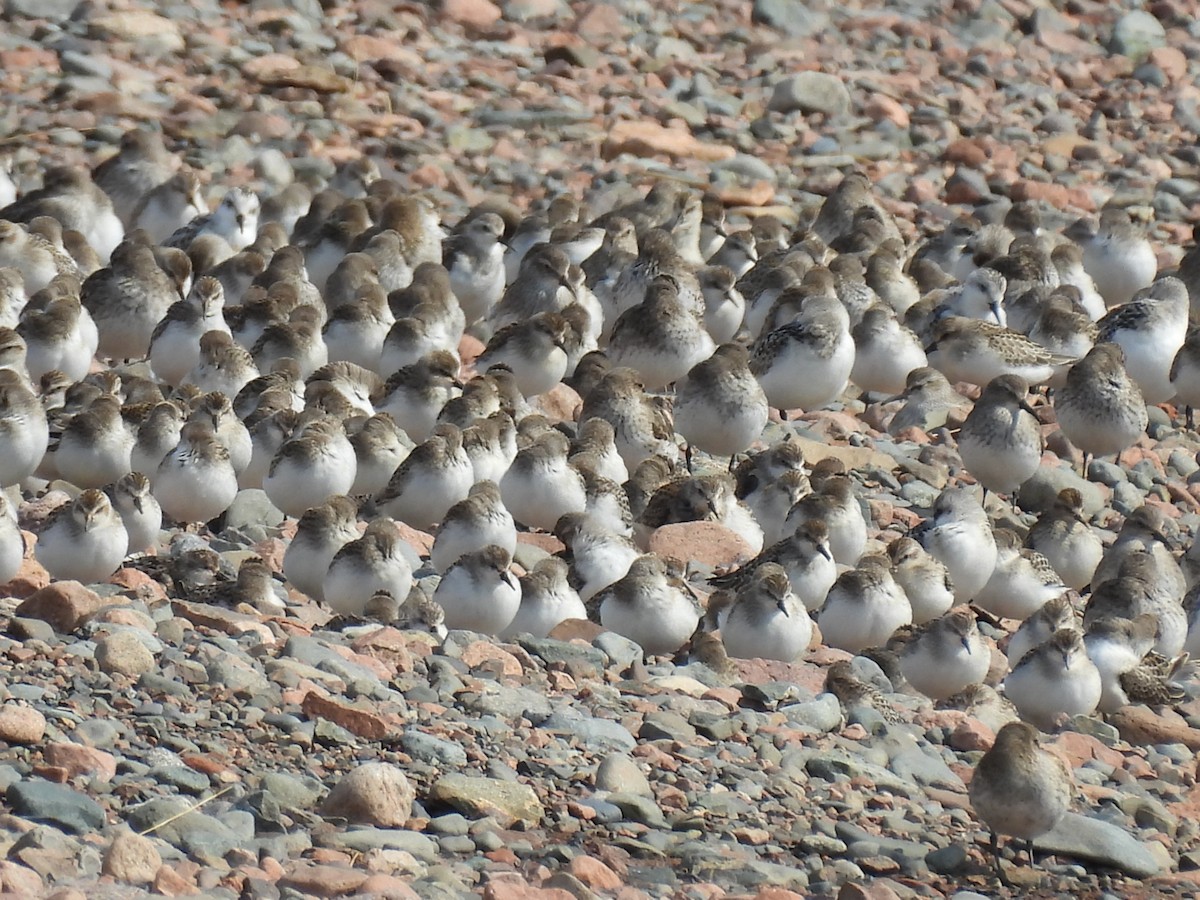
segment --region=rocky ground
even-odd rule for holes
[[[1078,812],[1038,845],[1055,856],[1047,871],[1014,867],[1015,889],[994,880],[963,784],[999,722],[896,695],[904,723],[888,724],[872,709],[843,710],[821,687],[828,650],[799,665],[745,663],[722,675],[703,666],[641,665],[638,647],[608,632],[508,644],[454,632],[443,646],[393,629],[328,631],[325,613],[299,599],[278,619],[191,603],[131,567],[104,585],[51,584],[32,561],[2,601],[0,888],[10,897],[115,898],[156,895],[455,897],[762,897],[1185,896],[1200,882],[1195,750],[1200,744],[1200,703],[1175,716],[1130,711],[1107,722],[1085,721],[1048,743],[1071,760],[1079,787]],[[137,5],[69,0],[3,0],[1,145],[25,182],[47,161],[94,162],[131,126],[150,119],[214,185],[278,186],[366,152],[436,199],[450,222],[471,204],[498,194],[521,205],[564,190],[595,198],[668,174],[719,194],[737,214],[789,217],[827,192],[850,165],[865,169],[910,238],[940,227],[963,208],[1038,198],[1071,219],[1122,193],[1153,209],[1162,265],[1175,263],[1200,211],[1197,4],[1162,0],[1136,12],[1086,0],[870,4],[783,0],[634,3],[450,0],[443,3],[173,2]],[[798,423],[814,454],[840,454],[865,482],[874,526],[887,540],[919,519],[956,464],[944,448],[888,437],[877,409],[852,401]],[[1066,486],[1079,486],[1102,525],[1149,499],[1162,502],[1189,536],[1200,522],[1197,439],[1157,409],[1145,440],[1083,483],[1061,444],[1019,498],[1028,513]],[[289,526],[247,496],[212,543],[232,565],[253,550],[278,567]],[[53,498],[25,504],[22,524],[32,526]],[[529,543],[517,560],[529,566],[545,550]]]

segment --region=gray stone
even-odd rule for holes
[[[805,114],[818,113],[833,116],[848,113],[851,103],[851,97],[848,89],[837,76],[815,71],[806,71],[789,76],[776,83],[767,107],[772,111],[783,113],[798,111]]]
[[[688,720],[690,725],[694,727],[697,733],[713,741],[726,741],[743,728],[744,722],[740,719],[727,714],[720,714],[697,709],[692,711]]]
[[[9,20],[20,18],[44,19],[53,22],[61,22],[69,18],[81,0],[5,0],[3,7],[5,18]]]
[[[541,723],[552,715],[552,705],[543,693],[528,688],[504,686],[493,682],[484,682],[479,693],[463,704],[470,710],[482,715],[492,715],[509,719],[524,717],[529,719],[535,724]]]
[[[397,829],[369,828],[351,828],[341,832],[326,833],[322,838],[331,846],[337,846],[351,851],[364,852],[375,849],[401,850],[409,853],[419,860],[432,863],[438,858],[438,848],[436,842],[426,835],[412,831]]]
[[[173,787],[182,792],[197,795],[202,794],[210,785],[208,777],[186,766],[170,765],[172,766],[158,766],[151,769],[147,775],[159,783]]]
[[[155,836],[179,848],[200,862],[217,860],[244,842],[235,831],[220,821],[192,808],[192,802],[181,798],[162,798],[144,803],[129,811],[127,823],[133,831],[140,833],[153,829]]]
[[[226,513],[225,522],[226,529],[243,530],[249,526],[273,527],[283,523],[285,515],[271,503],[264,491],[260,489],[248,488],[239,491]]]
[[[605,757],[598,767],[595,778],[595,786],[597,790],[645,796],[652,796],[652,790],[649,781],[638,764],[630,757],[622,753],[613,753]]]
[[[826,752],[814,754],[805,761],[805,768],[809,775],[829,781],[837,781],[862,776],[869,778],[875,782],[877,786],[909,796],[916,792],[916,787],[912,782],[902,778],[884,767],[871,763],[840,750],[832,750]]]
[[[1137,62],[1146,58],[1152,50],[1165,45],[1166,39],[1164,26],[1150,13],[1143,10],[1134,10],[1124,15],[1116,22],[1109,45],[1110,52],[1124,55]]]
[[[609,660],[609,664],[613,666],[619,671],[623,671],[635,662],[643,658],[642,648],[636,643],[614,632],[604,631],[593,640],[593,645],[604,653]]]
[[[926,785],[961,790],[963,786],[961,779],[939,758],[919,749],[914,749],[899,754],[891,760],[890,768],[899,776]]]
[[[557,733],[566,739],[576,741],[594,751],[623,750],[630,750],[638,744],[633,735],[618,722],[610,719],[595,718],[585,714],[579,708],[564,707],[559,709],[543,721],[538,723],[538,727],[547,731]]]
[[[467,835],[471,824],[465,817],[458,813],[452,813],[436,817],[430,820],[429,829],[436,834],[450,836],[460,836]]]
[[[829,17],[825,12],[814,9],[814,5],[803,0],[755,0],[752,9],[752,22],[772,27],[793,37],[808,37],[828,25]]]
[[[315,805],[324,789],[320,782],[310,777],[299,777],[283,772],[270,772],[263,775],[261,782],[262,789],[269,794],[285,809],[300,810],[307,809]]]
[[[842,714],[840,704],[834,695],[826,693],[820,695],[812,701],[783,707],[780,710],[790,722],[817,732],[831,732],[841,724]]]
[[[106,823],[105,809],[89,797],[67,786],[39,780],[15,782],[5,791],[5,799],[16,815],[30,820],[50,823],[67,832],[80,834],[98,830]]]
[[[1035,840],[1035,847],[1041,851],[1069,856],[1117,868],[1136,878],[1147,878],[1160,872],[1159,864],[1144,846],[1125,830],[1113,824],[1069,811],[1052,831]]]
[[[970,857],[967,847],[960,843],[953,843],[945,847],[930,852],[925,858],[926,865],[935,873],[947,875],[955,875],[966,871],[970,864]]]
[[[1072,468],[1065,466],[1054,467],[1042,466],[1019,489],[1017,500],[1020,507],[1027,512],[1041,513],[1050,509],[1060,491],[1067,488],[1073,488],[1079,491],[1083,502],[1083,514],[1089,518],[1093,516],[1104,507],[1104,497],[1096,485],[1080,477]]]
[[[565,3],[561,0],[556,0],[553,10],[547,11],[545,4],[536,0],[508,0],[502,6],[504,18],[509,21],[518,22],[526,22],[534,19],[547,18],[556,18],[570,12]]]
[[[678,713],[659,710],[646,715],[638,735],[640,739],[649,741],[660,740],[668,740],[686,743],[696,740],[696,730]]]
[[[573,643],[545,638],[518,638],[518,645],[547,664],[560,664],[568,669],[582,672],[591,671],[598,674],[606,667],[607,656],[597,648]]]
[[[661,828],[666,826],[666,821],[661,811],[653,799],[639,795],[617,792],[609,795],[606,800],[620,809],[623,815],[628,821],[639,822],[654,828]]]
[[[467,762],[467,753],[457,744],[414,730],[409,729],[401,738],[401,746],[410,756],[427,763],[453,767],[465,766]]]

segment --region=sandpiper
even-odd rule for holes
[[[691,588],[679,575],[675,565],[653,554],[637,557],[632,563],[627,574],[597,594],[593,599],[599,610],[600,621],[603,626],[639,644],[647,656],[672,653],[679,649],[695,630],[701,616],[702,610]]]
[[[444,608],[446,628],[468,630],[497,636],[508,627],[516,615],[521,603],[521,585],[517,577],[511,570],[512,557],[506,549],[490,544],[482,549],[465,553],[446,570],[433,594],[433,600]]]
[[[1073,792],[1073,780],[1070,768],[1061,758],[1040,748],[1036,729],[1024,723],[1012,722],[1001,728],[992,747],[983,755],[976,767],[969,786],[969,795],[973,811],[989,827],[991,849],[998,876],[1006,882],[999,856],[999,834],[1005,834],[1025,842],[1031,865],[1034,866],[1033,841],[1053,829],[1069,809]]]
[[[35,548],[35,556],[54,579],[75,580],[86,584],[101,581],[113,573],[127,554],[128,536],[121,519],[107,496],[99,490],[90,487],[69,503],[57,510],[42,530]]]
[[[710,601],[709,614],[721,631],[722,640],[729,657],[773,659],[792,662],[807,651],[814,626],[805,606],[792,590],[785,569],[777,563],[767,562],[757,567],[747,584],[735,593],[725,592],[728,604],[718,606],[717,595]]]

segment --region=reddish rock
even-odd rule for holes
[[[565,547],[561,541],[553,535],[539,532],[518,532],[516,542],[536,547],[551,555],[561,552]]]
[[[18,574],[10,581],[0,588],[0,595],[19,598],[26,598],[49,585],[51,581],[49,574],[41,564],[31,556],[27,556],[22,561]],[[27,548],[31,544],[32,536],[27,533],[23,532]]]
[[[370,876],[357,886],[357,893],[364,896],[369,896],[378,900],[419,900],[419,895],[404,881],[400,878],[389,874],[377,873]]]
[[[123,607],[109,607],[102,610],[91,620],[92,624],[100,623],[117,625],[140,630],[147,634],[153,634],[156,629],[154,621],[150,616],[130,606]],[[166,599],[165,592],[162,599]]]
[[[489,641],[475,641],[463,648],[460,659],[471,669],[490,663],[498,664],[500,674],[510,676],[520,676],[523,670],[521,664],[513,654],[502,649]]]
[[[582,400],[574,389],[564,383],[559,383],[549,391],[538,396],[533,404],[534,411],[543,415],[553,423],[574,421],[576,415],[582,404]]]
[[[463,25],[482,29],[492,25],[500,19],[502,14],[500,8],[489,0],[443,0],[441,7],[442,14],[445,18]]]
[[[1096,208],[1095,202],[1087,191],[1080,187],[1071,188],[1061,185],[1024,179],[1020,179],[1012,184],[1009,190],[1009,197],[1014,201],[1041,201],[1060,209],[1075,208],[1090,212]]]
[[[750,185],[737,185],[724,188],[718,191],[718,197],[726,207],[763,207],[773,202],[775,198],[775,187],[771,182],[764,180],[759,180]]]
[[[384,716],[321,695],[310,690],[304,697],[302,703],[302,710],[306,716],[325,718],[361,737],[371,740],[380,740],[393,731],[394,727]]]
[[[505,873],[504,877],[494,876],[489,880],[482,893],[483,900],[574,900],[574,895],[564,889],[554,888],[538,888],[531,885],[516,873]]]
[[[116,774],[116,758],[111,754],[98,749],[71,742],[56,742],[47,745],[44,751],[44,757],[49,764],[65,769],[69,777],[87,775],[102,781],[110,781]],[[147,880],[153,877],[153,870]]]
[[[817,694],[822,692],[825,679],[825,670],[808,662],[785,663],[781,661],[760,659],[740,660],[731,660],[738,671],[737,681],[748,684],[762,684],[775,681],[783,681],[792,682],[805,689]]]
[[[459,343],[458,351],[462,366],[459,374],[463,377],[469,377],[469,372],[473,373],[474,362],[485,348],[485,344],[471,334],[464,334]]]
[[[988,726],[974,718],[965,718],[955,728],[950,737],[950,743],[953,748],[960,751],[971,751],[975,750],[984,751],[990,749],[995,739],[995,734]]]
[[[0,740],[12,744],[31,744],[39,742],[44,736],[47,722],[43,714],[31,708],[6,702],[0,709]]]
[[[875,94],[864,106],[864,114],[876,121],[887,120],[901,128],[907,128],[910,124],[910,118],[906,109],[897,100],[882,94]]]
[[[153,882],[153,889],[154,893],[169,897],[188,896],[200,893],[199,889],[192,880],[186,877],[170,865],[164,864],[156,872]]]
[[[356,653],[372,657],[387,664],[395,674],[411,672],[413,667],[413,657],[404,633],[394,628],[385,627],[356,638],[350,646]]]
[[[579,640],[589,644],[601,633],[605,630],[602,626],[589,620],[579,619],[568,619],[559,623],[548,635],[549,639],[564,641]]]
[[[358,889],[368,877],[365,872],[353,868],[328,865],[314,865],[306,861],[299,861],[286,868],[285,873],[278,883],[280,887],[287,887],[308,895],[323,898],[336,897],[357,893]]]
[[[909,183],[903,197],[906,201],[920,205],[932,202],[938,198],[938,191],[934,183],[927,178],[921,177],[914,177]]]
[[[267,538],[253,545],[253,550],[273,572],[282,572],[282,560],[288,544],[279,538]]]
[[[571,861],[568,871],[582,883],[595,890],[616,890],[622,886],[622,879],[615,872],[602,862],[590,856],[581,855],[576,857]]]
[[[1054,741],[1045,743],[1046,748],[1055,750],[1068,761],[1072,768],[1080,767],[1090,759],[1095,759],[1119,769],[1125,760],[1123,754],[1108,747],[1092,736],[1074,732],[1065,732],[1056,737]],[[1110,716],[1110,724],[1118,724],[1112,721]],[[1168,741],[1153,741],[1157,743]]]
[[[587,5],[577,18],[574,27],[575,33],[596,43],[622,39],[627,30],[619,10],[613,4],[606,2],[598,2]],[[57,56],[53,62],[57,66]]]
[[[428,557],[433,544],[433,536],[427,533],[413,528],[402,522],[397,520],[395,524],[401,538],[415,550],[419,556]]]
[[[0,890],[6,895],[31,898],[40,896],[44,889],[43,881],[37,872],[27,867],[8,860],[0,860]]]
[[[23,601],[16,610],[16,615],[43,620],[60,633],[69,633],[74,631],[96,614],[102,607],[122,602],[120,598],[103,598],[77,581],[58,581],[36,592]]]
[[[1186,55],[1176,47],[1165,46],[1156,48],[1150,51],[1147,61],[1152,64],[1157,65],[1164,73],[1170,82],[1175,83],[1179,82],[1186,78],[1188,66]]]
[[[1117,727],[1123,739],[1134,745],[1147,745],[1171,743],[1181,743],[1193,750],[1200,750],[1200,729],[1191,728],[1179,716],[1160,715],[1143,706],[1127,706],[1108,717],[1109,723]],[[1119,758],[1121,754],[1114,754]]]
[[[693,159],[704,162],[717,162],[733,158],[737,152],[731,146],[702,142],[684,128],[667,128],[652,120],[628,121],[617,121],[610,130],[601,148],[601,156],[608,161],[625,153],[640,157],[664,156],[682,159]]]
[[[354,34],[341,41],[343,52],[357,61],[368,61],[373,62],[385,60],[392,64],[408,66],[415,68],[421,65],[421,57],[405,46],[403,35],[395,34],[389,37],[378,34]]]
[[[988,153],[977,140],[963,138],[951,142],[944,151],[943,158],[947,162],[963,164],[973,169],[981,169],[988,160]]]
[[[731,567],[751,559],[755,554],[751,547],[738,535],[726,527],[716,522],[700,521],[669,524],[656,529],[649,538],[647,549],[651,552],[664,557],[674,557],[685,562],[695,562],[714,567]]]
[[[402,826],[411,815],[415,792],[403,772],[396,766],[380,762],[371,762],[360,765],[343,777],[324,800],[321,807],[322,815],[344,819],[350,822],[363,823],[385,828]]]
[[[110,583],[118,585],[130,591],[147,594],[147,599],[158,600],[167,600],[167,595],[163,586],[145,573],[137,569],[125,567],[117,570],[109,579]]]
[[[262,637],[265,646],[273,646],[279,641],[271,629],[256,616],[205,603],[192,603],[181,600],[172,600],[172,609],[175,614],[196,626],[208,628],[234,636],[250,631],[255,632]]]

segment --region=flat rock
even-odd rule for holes
[[[5,793],[6,801],[17,815],[36,821],[48,822],[65,831],[77,834],[85,834],[99,829],[106,823],[106,816],[103,808],[88,796],[67,786],[39,780],[17,782],[10,786]]]
[[[495,816],[505,828],[516,822],[523,822],[530,827],[537,826],[545,813],[533,789],[525,785],[491,778],[463,775],[447,775],[437,780],[431,789],[430,799],[450,806],[466,815],[476,817]]]
[[[628,154],[641,157],[662,156],[694,159],[707,162],[715,162],[733,158],[736,154],[734,147],[701,141],[689,132],[680,128],[669,128],[651,120],[629,121],[616,122],[609,131],[601,148],[603,158],[610,160],[622,154]]]
[[[1117,868],[1137,878],[1151,877],[1160,871],[1159,864],[1144,846],[1125,830],[1115,825],[1069,811],[1052,831],[1035,840],[1035,846],[1041,851],[1069,856]]]

